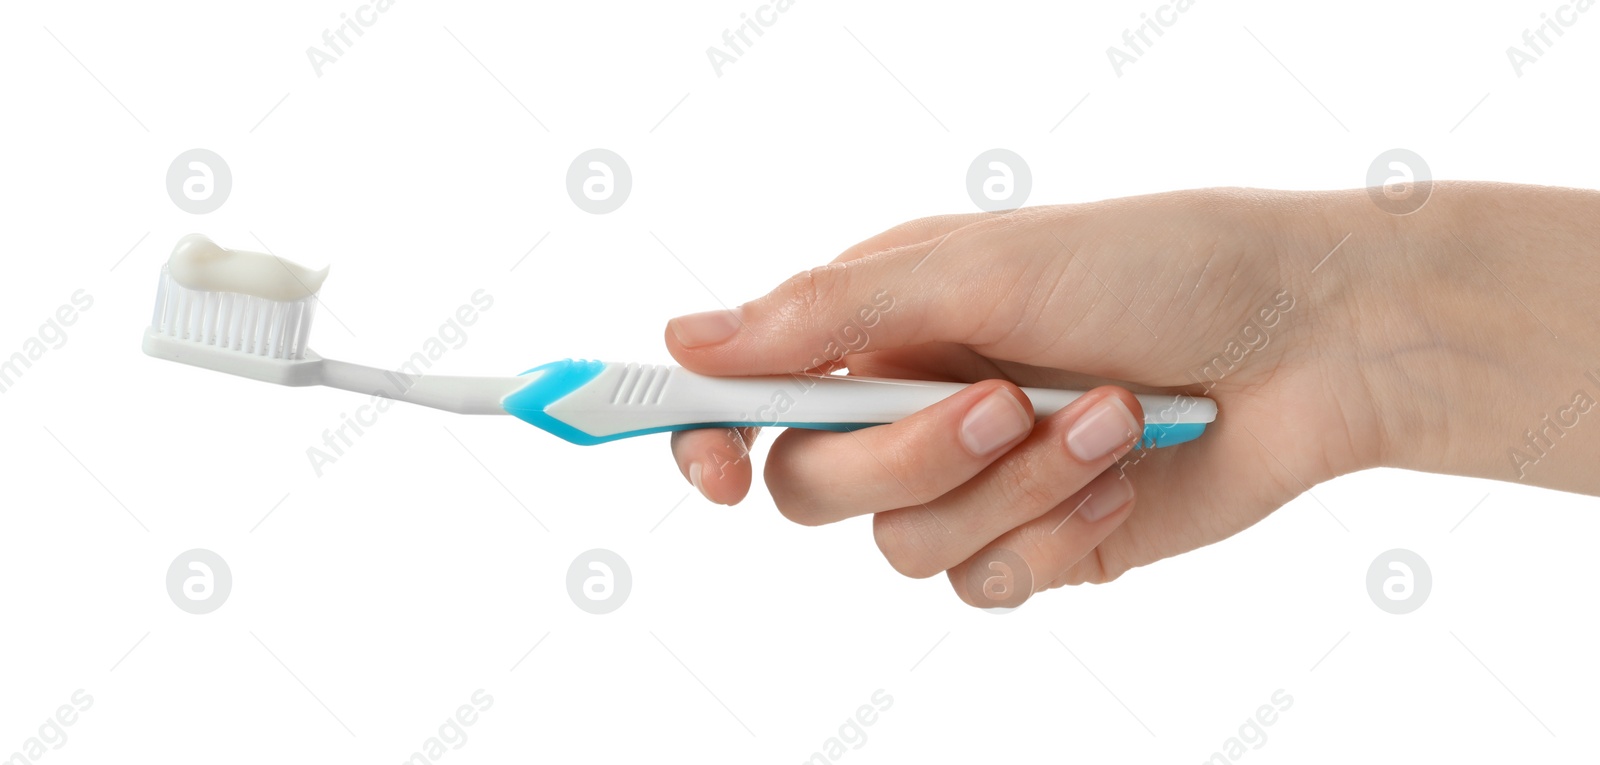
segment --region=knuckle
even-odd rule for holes
[[[811,527],[824,525],[842,519],[851,513],[842,512],[838,483],[832,472],[818,472],[818,462],[815,456],[807,458],[805,454],[814,450],[826,434],[800,429],[789,429],[775,437],[763,470],[763,478],[773,503],[784,518],[799,525]]]
[[[956,592],[959,599],[966,605],[974,609],[987,610],[995,608],[997,605],[995,602],[987,600],[972,591],[970,582],[966,587],[952,585]]]
[[[1054,582],[1055,586],[1076,586],[1086,584],[1105,584],[1115,580],[1131,568],[1115,557],[1107,555],[1101,547],[1096,548],[1072,565]]]
[[[790,521],[799,525],[810,527],[825,525],[827,521],[826,516],[812,503],[801,501],[793,497],[787,497],[780,500],[777,492],[773,492],[774,502],[781,515]]]
[[[880,235],[881,240],[894,243],[894,246],[904,246],[914,244],[936,236],[941,231],[954,231],[966,224],[964,216],[953,214],[944,214],[923,217],[904,222],[891,228]]]
[[[835,301],[837,294],[843,287],[843,265],[826,265],[813,268],[799,273],[786,280],[779,291],[786,303],[785,310],[793,311],[802,316],[812,316],[826,311]]]
[[[1015,607],[1041,590],[1041,583],[1036,577],[1037,559],[1024,554],[1009,543],[1004,546],[987,546],[951,570],[952,583],[964,602],[979,608],[992,608],[998,606]]]
[[[935,228],[944,216],[928,216],[903,222],[883,231],[873,239],[891,246],[913,243],[925,232]]]
[[[1059,492],[1044,471],[1030,459],[1014,459],[998,463],[996,481],[1004,506],[1025,511],[1053,506],[1060,501]]]
[[[909,505],[920,505],[944,493],[945,474],[929,469],[928,445],[923,442],[927,433],[916,432],[912,433],[898,433],[890,437],[882,448],[869,450],[866,457],[881,466],[887,480],[887,487],[901,495],[901,501]],[[885,429],[893,429],[895,425],[888,425]]]
[[[777,509],[784,518],[799,525],[813,527],[826,524],[829,520],[824,508],[814,495],[799,488],[803,484],[792,476],[786,474],[778,461],[768,461],[765,473],[765,481],[769,488],[769,493]]]
[[[919,519],[920,512],[901,510],[876,514],[874,518],[874,537],[880,551],[893,568],[902,575],[916,579],[928,578],[943,571],[943,567],[938,565],[932,550],[927,542],[926,522]]]
[[[1020,210],[1008,214],[988,217],[969,224],[953,233],[952,240],[959,239],[965,244],[973,245],[993,243],[1014,232],[1026,231],[1030,227],[1035,214],[1027,210]]]

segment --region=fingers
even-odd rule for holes
[[[1062,575],[1087,557],[1130,516],[1134,502],[1134,484],[1113,467],[1102,473],[1081,490],[1043,515],[1003,534],[970,558],[948,570],[948,577],[958,596],[969,605],[984,608],[1018,606],[1032,594],[1053,587]]]
[[[751,485],[752,461],[744,456],[753,445],[758,428],[749,428],[743,432],[719,428],[677,432],[672,435],[671,448],[682,475],[695,489],[712,502],[731,505],[743,500]],[[1003,377],[994,364],[961,345],[933,344],[853,357],[851,373],[867,376],[957,382],[976,382]]]
[[[717,504],[732,505],[742,500],[751,486],[752,467],[749,453],[760,428],[746,428],[722,428],[681,431],[672,433],[671,448],[681,473],[705,498]]]
[[[1142,433],[1143,415],[1134,396],[1121,388],[1105,387],[1092,390],[1068,407],[1038,423],[1027,438],[973,478],[945,494],[922,504],[877,514],[873,529],[881,551],[897,571],[917,579],[945,571],[961,563],[1007,532],[1048,514],[1076,493],[1130,449]],[[1104,495],[1089,500],[1091,511],[1097,510]]]
[[[805,525],[818,525],[861,515],[926,503],[963,484],[1028,435],[1034,425],[1034,412],[1021,391],[1007,381],[989,380],[971,386],[901,421],[848,433],[789,429],[775,441],[766,463],[765,480],[775,504],[787,518]]]
[[[743,441],[753,440],[754,430],[750,431],[748,439],[742,434],[726,429],[674,433],[671,446],[681,472],[709,500],[723,504],[735,504],[745,496],[750,486],[750,461],[731,456],[732,447]],[[973,214],[932,216],[903,223],[852,246],[835,259],[836,264],[852,261],[883,251],[908,246],[946,235],[984,216],[981,212]],[[948,379],[944,376],[928,376],[911,374],[902,376],[918,379]],[[990,367],[989,374],[960,378],[975,379],[997,376]],[[706,471],[705,464],[719,464],[719,469],[713,473]],[[812,368],[833,367],[834,358]],[[896,376],[880,370],[874,376]]]

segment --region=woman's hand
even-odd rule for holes
[[[1446,469],[1395,445],[1436,443],[1413,429],[1437,418],[1427,400],[1456,388],[1450,377],[1470,373],[1470,353],[1453,352],[1448,331],[1419,341],[1418,329],[1460,318],[1463,293],[1485,289],[1481,279],[1450,287],[1449,299],[1418,300],[1418,284],[1398,280],[1444,266],[1446,230],[1472,218],[1482,187],[1437,185],[1432,205],[1404,220],[1368,205],[1364,192],[1301,193],[1219,190],[1173,193],[1087,204],[918,220],[886,231],[738,309],[682,316],[669,322],[665,342],[685,368],[712,375],[774,374],[846,367],[852,375],[972,382],[965,391],[902,421],[845,434],[789,429],[773,442],[765,479],[781,513],[808,526],[873,513],[876,542],[896,571],[918,578],[946,571],[959,596],[975,606],[1016,605],[1036,591],[1065,584],[1110,581],[1132,568],[1229,537],[1324,479],[1382,463]],[[674,434],[672,452],[685,475],[712,501],[735,504],[749,489],[748,431],[705,430]],[[1219,405],[1218,419],[1199,440],[1168,449],[1134,450],[1143,416],[1129,391],[1211,396]],[[1071,406],[1037,422],[1019,386],[1095,389]],[[1526,363],[1546,363],[1548,354],[1529,352]]]

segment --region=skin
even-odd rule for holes
[[[733,311],[674,318],[664,334],[669,351],[687,369],[719,376],[805,372],[863,306],[886,294],[895,302],[868,330],[866,347],[837,360],[850,374],[970,382],[969,389],[902,421],[849,433],[787,430],[775,438],[765,466],[765,481],[781,513],[809,526],[872,513],[875,541],[896,571],[918,578],[946,572],[958,596],[973,606],[1014,605],[1035,592],[1067,584],[1108,582],[1137,567],[1236,535],[1320,481],[1381,465],[1519,482],[1600,495],[1600,427],[1563,426],[1538,450],[1526,443],[1545,417],[1599,421],[1600,347],[1600,192],[1499,184],[1441,182],[1420,210],[1400,217],[1378,209],[1366,190],[1319,192],[1208,189],[990,214],[930,217],[891,228]],[[1196,441],[1173,448],[1130,450],[1134,429],[1111,455],[1086,460],[1073,453],[1067,433],[1110,398],[1142,418],[1131,391],[1209,396],[1219,405],[1218,420]],[[680,469],[714,503],[737,504],[751,485],[750,432],[703,430],[674,434],[671,450]],[[1094,389],[1089,395],[985,453],[975,454],[960,437],[963,419],[991,393],[1009,394],[1032,416],[1018,386]],[[1015,597],[999,599],[979,586],[992,571],[1012,572],[1020,558]],[[1079,511],[1090,494],[1116,505],[1092,521]],[[1237,359],[1230,371],[1215,362],[1225,352]]]

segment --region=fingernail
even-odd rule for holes
[[[734,311],[726,310],[716,310],[682,316],[669,320],[669,327],[679,342],[688,349],[722,342],[733,336],[742,326]]]
[[[1125,505],[1132,497],[1132,487],[1128,481],[1119,477],[1111,480],[1101,481],[1078,509],[1077,513],[1084,521],[1093,522],[1109,515]]]
[[[1067,447],[1071,453],[1081,461],[1088,462],[1096,461],[1131,443],[1142,428],[1119,398],[1113,396],[1102,399],[1079,418],[1069,430],[1066,436]]]
[[[1019,401],[1004,389],[993,392],[971,408],[960,425],[960,438],[964,446],[975,456],[983,456],[1018,438],[1031,429],[1033,422]]]
[[[690,465],[688,472],[689,480],[696,490],[706,499],[711,500],[702,483],[703,471],[703,467],[698,461]]]

